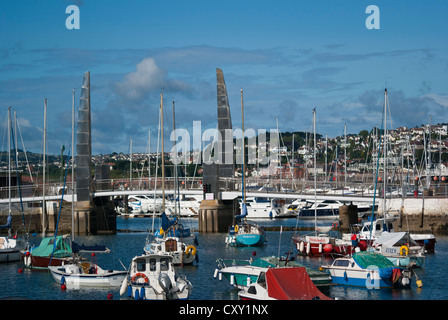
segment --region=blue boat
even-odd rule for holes
[[[378,253],[365,251],[356,253],[354,255],[335,259],[331,265],[325,265],[320,268],[327,269],[331,276],[334,283],[342,285],[365,287],[369,289],[375,289],[397,287],[409,287],[414,274],[413,269],[416,265],[412,265],[405,268],[396,267],[390,260]],[[420,286],[420,281],[417,279],[417,285]]]
[[[243,214],[235,217],[235,220],[239,222],[234,224],[229,228],[229,232],[226,238],[226,243],[231,246],[237,246],[241,247],[246,246],[263,246],[266,241],[266,235],[263,227],[252,221],[246,220],[247,213],[247,209],[244,202],[242,205],[243,210]]]

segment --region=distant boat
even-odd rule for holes
[[[239,298],[242,300],[332,300],[332,299],[323,294],[313,283],[307,273],[305,267],[292,267],[288,268],[271,268],[260,274],[256,282],[245,288],[238,293]]]
[[[316,201],[308,200],[306,205],[296,211],[300,219],[306,219],[314,219],[315,217],[318,219],[339,219],[339,208],[345,204],[341,201],[335,200],[318,200]],[[372,207],[369,205],[358,203],[357,205],[358,217],[361,218],[372,211]]]

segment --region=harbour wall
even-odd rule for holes
[[[398,198],[386,199],[385,205],[384,207],[383,201],[379,199],[378,212],[380,215],[384,212],[396,215],[398,218],[393,225],[395,231],[407,231],[415,233],[430,233],[442,235],[448,235],[448,198],[444,197],[437,197],[422,198]]]

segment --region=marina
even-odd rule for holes
[[[107,311],[98,301],[115,301],[122,314],[134,316],[136,309],[145,316],[196,315],[211,317],[216,314],[271,315],[280,308],[295,317],[309,309],[283,300],[312,300],[313,310],[326,313],[351,310],[352,302],[375,304],[353,315],[396,318],[376,304],[386,300],[401,319],[417,309],[411,303],[448,300],[448,99],[446,91],[446,3],[410,3],[400,0],[371,5],[352,0],[342,3],[265,2],[184,2],[142,1],[135,4],[76,0],[72,4],[27,1],[4,3],[0,17],[0,121],[4,141],[0,151],[0,301],[29,301],[40,307],[41,301],[90,302],[103,319]],[[61,308],[68,316],[92,309]],[[332,308],[319,307],[332,302]]]
[[[290,250],[297,252],[291,244],[291,237],[294,231],[267,231],[267,245],[258,248],[248,247],[235,247],[225,245],[226,233],[217,233],[211,234],[197,233],[199,262],[175,268],[178,272],[184,275],[193,286],[189,300],[238,300],[238,289],[230,286],[228,281],[215,279],[214,274],[217,265],[216,260],[220,258],[233,259],[250,259],[255,251],[257,257],[273,256],[277,257],[279,252],[283,256]],[[107,300],[109,294],[113,294],[113,300],[129,300],[127,296],[120,296],[119,292],[120,288],[84,288],[62,291],[59,283],[55,282],[50,272],[46,270],[36,270],[24,267],[23,261],[4,263],[0,264],[0,299],[56,300]],[[416,285],[415,280],[411,283],[409,288],[401,289],[388,288],[384,289],[368,289],[364,287],[331,286],[328,291],[321,290],[329,297],[347,300],[444,300],[448,299],[448,279],[445,275],[445,267],[448,260],[448,236],[438,236],[435,253],[426,256],[424,267],[414,270],[424,285],[419,289]],[[81,237],[81,241],[86,244],[103,243],[112,251],[108,254],[97,255],[97,263],[105,269],[118,270],[123,269],[119,260],[128,268],[133,257],[142,254],[147,235],[147,231],[152,222],[149,218],[129,219],[118,217],[118,230],[128,230],[124,232],[119,232],[115,235],[93,236]],[[301,264],[316,269],[322,265],[331,262],[331,258],[299,256],[295,260]],[[295,228],[297,219],[271,220],[267,219],[260,223],[268,228],[281,225]],[[191,225],[193,229],[197,227],[197,219],[191,218],[186,218],[184,224]],[[39,243],[39,235],[31,239],[34,243]]]

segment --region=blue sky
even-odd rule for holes
[[[0,6],[0,125],[4,127],[8,106],[16,110],[26,151],[42,152],[43,111],[44,99],[48,99],[47,116],[48,152],[58,154],[62,145],[69,146],[71,142],[72,89],[76,89],[76,110],[84,71],[91,71],[92,125],[92,153],[129,152],[129,141],[132,136],[134,152],[145,152],[147,148],[148,130],[151,130],[151,150],[155,152],[161,89],[165,98],[165,126],[172,126],[172,101],[176,108],[176,127],[191,130],[194,121],[201,121],[203,130],[216,127],[216,67],[223,69],[228,92],[234,128],[241,126],[240,88],[244,88],[245,128],[275,129],[277,117],[280,131],[311,131],[313,107],[317,109],[317,132],[330,137],[342,135],[345,123],[349,134],[380,125],[385,85],[388,89],[393,127],[405,126],[412,127],[427,123],[431,114],[432,123],[448,122],[448,35],[448,1],[370,1],[358,0],[336,1],[165,1],[106,1],[94,0],[60,1],[2,0]],[[366,7],[374,4],[380,9],[380,30],[366,29]],[[77,5],[80,11],[80,30],[66,29],[66,6]]]

